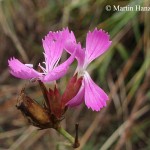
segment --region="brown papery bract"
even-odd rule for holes
[[[16,107],[20,110],[31,124],[40,128],[48,128],[52,127],[52,123],[51,121],[48,113],[47,110],[46,110],[36,102],[28,96],[25,94],[24,90],[22,90],[18,98]]]

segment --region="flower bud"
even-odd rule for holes
[[[50,89],[49,90],[48,95],[47,93],[50,106],[51,114],[52,114],[58,119],[60,119],[62,117],[61,102],[61,96],[56,86],[55,86],[54,90]]]
[[[78,78],[77,79],[77,74],[75,74],[70,80],[68,83],[68,84],[65,91],[62,96],[61,105],[62,108],[64,108],[67,102],[69,102],[75,95],[76,97],[76,95],[78,92],[82,84],[82,77]]]

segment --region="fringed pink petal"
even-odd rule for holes
[[[53,32],[50,31],[43,41],[43,45],[45,53],[44,52],[45,56],[45,59],[46,69],[48,72],[52,70],[54,66],[56,66],[62,54],[64,49],[67,44],[67,43],[71,43],[76,41],[75,37],[72,31],[70,33],[68,29],[69,28],[66,28],[61,31]],[[73,51],[74,52],[70,54],[72,54],[75,52]]]
[[[10,73],[14,76],[18,78],[27,79],[37,78],[37,77],[41,76],[41,73],[37,72],[37,71],[30,67],[28,67],[29,65],[30,64],[26,65],[22,63],[17,59],[13,58],[12,57],[9,61],[8,59],[9,70],[10,68]]]
[[[106,101],[108,100],[108,96],[107,95],[100,87],[95,84],[88,73],[86,72],[84,76],[85,92],[85,103],[88,108],[90,108],[94,111],[98,111],[102,108],[106,106]]]
[[[74,60],[75,56],[75,53],[69,57],[65,62],[59,65],[55,68],[49,72],[48,73],[48,74],[40,78],[41,81],[45,82],[49,82],[60,79],[60,78],[66,74],[69,68],[69,67]]]
[[[66,39],[63,39],[63,34],[62,32],[58,32],[57,35],[56,35],[52,32],[48,32],[50,33],[46,36],[45,35],[45,39],[42,40],[43,44],[44,52],[45,50],[44,56],[45,54],[45,60],[46,70],[48,71],[52,70],[55,65],[59,60],[62,54],[64,45],[64,40]],[[56,39],[54,38],[56,37],[58,38]],[[55,37],[54,36],[55,35]]]
[[[73,32],[68,30],[68,28],[64,30],[65,34],[67,38],[65,42],[65,49],[69,54],[73,54],[75,50],[76,52],[75,58],[77,59],[79,67],[80,66],[82,66],[84,62],[85,52],[81,47],[81,44],[79,43],[77,43],[75,36]]]
[[[85,53],[85,51],[81,48],[81,44],[79,42],[78,44],[74,42],[68,42],[65,44],[65,48],[67,52],[71,54],[75,51],[76,51],[75,59],[76,58],[78,62],[78,67],[82,67],[84,63]]]
[[[88,64],[93,60],[101,55],[105,52],[106,52],[110,45],[111,45],[111,41],[109,41],[109,37],[108,33],[104,32],[106,31],[95,29],[93,32],[89,31],[86,38],[86,50],[85,52],[86,62],[84,63]]]

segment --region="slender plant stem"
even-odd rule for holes
[[[60,127],[56,130],[67,139],[68,139],[68,141],[72,144],[74,144],[75,140],[74,137],[73,137],[65,130],[61,127]]]

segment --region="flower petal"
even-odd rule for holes
[[[52,39],[57,40],[62,37],[64,40],[65,42],[65,40],[75,42],[76,42],[76,40],[73,32],[72,31],[70,32],[68,28],[64,28],[63,30],[55,32],[50,31],[49,34],[52,38]],[[65,39],[64,38],[65,36]]]
[[[84,100],[84,93],[85,91],[84,84],[83,81],[80,89],[76,96],[69,101],[66,105],[70,107],[74,107],[80,105]]]
[[[86,61],[85,63],[88,64],[93,60],[101,55],[108,49],[111,44],[111,41],[109,41],[109,37],[108,33],[104,32],[106,31],[100,30],[95,29],[93,32],[89,32],[87,35],[86,40],[86,49],[85,53]]]
[[[79,42],[78,44],[74,42],[67,42],[65,45],[65,49],[68,53],[72,54],[75,50],[76,52],[75,58],[77,59],[78,63],[78,67],[82,67],[84,63],[85,53],[85,51],[81,48],[81,44]]]
[[[46,68],[47,72],[53,69],[53,68],[59,60],[62,54],[64,46],[65,41],[66,43],[67,35],[67,28],[66,30],[55,32],[49,32],[48,35],[45,36],[45,39],[42,40],[45,53],[44,52],[45,56],[45,60]]]
[[[73,31],[71,31],[69,32],[68,28],[64,30],[65,34],[67,38],[65,42],[65,49],[69,54],[73,54],[75,50],[76,52],[75,58],[77,59],[79,67],[80,66],[82,66],[84,62],[85,53],[83,49],[81,48],[81,44],[76,42],[76,39],[74,34]]]
[[[40,78],[40,80],[44,82],[48,82],[52,81],[57,80],[66,74],[68,70],[70,65],[73,61],[75,57],[75,53],[69,57],[65,62],[59,65],[55,68],[49,72],[48,73],[48,74]]]
[[[90,107],[93,111],[95,111],[93,110],[98,111],[105,106],[106,106],[106,100],[108,100],[108,96],[107,95],[100,87],[95,84],[88,73],[86,72],[84,76],[85,92],[85,104],[86,104],[89,109]]]
[[[37,78],[37,77],[41,76],[41,73],[38,72],[32,68],[31,69],[31,64],[30,67],[28,67],[29,65],[30,64],[26,65],[22,63],[17,59],[13,58],[9,59],[11,60],[8,60],[9,67],[10,69],[10,73],[14,76],[18,78],[27,79]]]

